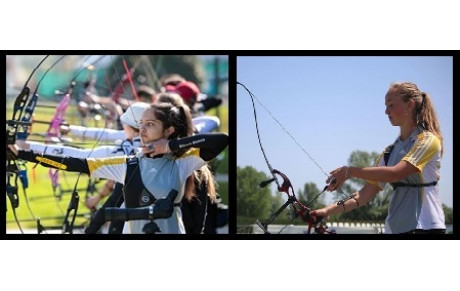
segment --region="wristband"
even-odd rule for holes
[[[361,207],[360,206],[360,203],[359,202],[356,198],[352,197],[353,201],[354,199],[357,204],[357,208]]]

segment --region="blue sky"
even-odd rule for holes
[[[441,167],[440,191],[443,204],[453,207],[453,58],[448,56],[434,57],[430,56],[376,57],[299,57],[295,57],[237,57],[237,80],[248,88],[321,167],[327,173],[340,166],[345,165],[352,151],[357,150],[381,152],[386,146],[394,142],[399,134],[399,127],[391,126],[385,113],[384,97],[391,83],[397,81],[413,81],[421,90],[431,94],[444,137],[444,154]],[[306,183],[313,182],[320,188],[324,188],[326,176],[307,156],[271,117],[260,104],[256,102],[260,134],[265,151],[272,166],[286,174],[290,179],[296,191]],[[257,140],[251,100],[248,93],[241,86],[237,86],[237,165],[241,167],[249,165],[268,174],[268,170]],[[325,200],[331,203],[333,194],[328,193]]]

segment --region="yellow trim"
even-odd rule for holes
[[[441,143],[439,138],[435,135],[429,132],[423,132],[417,136],[417,142],[412,148],[410,152],[405,155],[402,159],[410,163],[416,167],[421,172],[426,165],[432,158],[437,152],[441,150]]]
[[[175,159],[183,158],[187,157],[192,156],[200,157],[200,148],[190,148],[188,151],[181,156],[179,157],[175,157]]]
[[[50,165],[57,168],[61,170],[66,170],[67,168],[67,166],[61,163],[57,162],[53,160],[42,157],[38,156],[40,157],[36,157],[36,160],[40,162],[45,164]]]
[[[100,159],[91,158],[87,159],[87,162],[90,173],[92,173],[102,166],[117,165],[126,163],[126,157],[122,156],[124,157],[119,157],[99,158]]]

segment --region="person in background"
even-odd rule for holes
[[[222,102],[220,98],[210,97],[201,93],[199,87],[193,82],[184,80],[174,85],[170,84],[170,85],[165,86],[165,92],[173,92],[179,94],[183,99],[185,103],[190,107],[193,117],[205,115],[205,112],[213,108],[220,106]]]

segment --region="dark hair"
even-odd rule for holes
[[[169,103],[159,103],[150,105],[152,110],[153,110],[155,117],[163,123],[163,129],[169,128],[171,126],[176,130],[169,137],[169,139],[181,138],[182,137],[191,136],[193,133],[193,126],[190,112],[187,107],[181,106],[174,106]],[[188,149],[181,149],[173,153],[177,156],[182,156]]]

